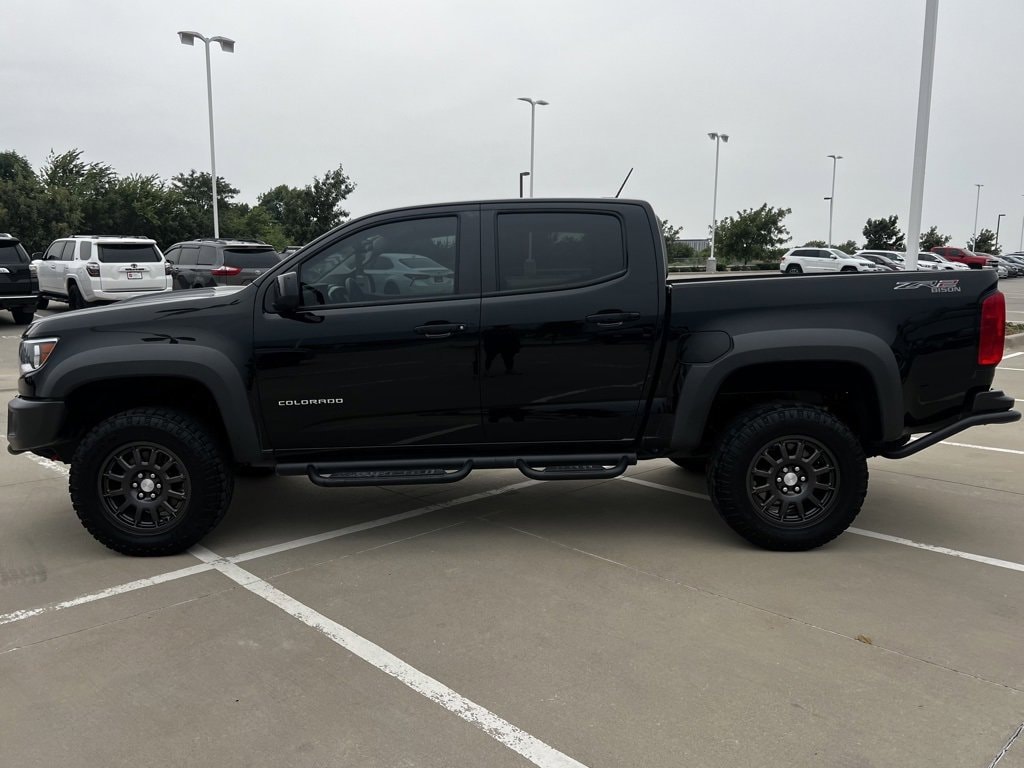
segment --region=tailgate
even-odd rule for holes
[[[142,243],[136,244],[102,244],[98,244],[98,258],[100,270],[100,289],[104,291],[157,291],[166,289],[167,281],[164,260],[154,245]]]

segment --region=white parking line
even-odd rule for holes
[[[1024,564],[998,559],[938,546],[917,542],[907,539],[851,527],[846,531],[853,534],[877,539],[906,546],[960,558],[1011,570],[1024,572]],[[655,489],[710,501],[710,496],[631,477],[619,477],[620,480]]]
[[[293,598],[257,576],[197,545],[190,551],[195,555],[247,590],[278,607],[289,615],[321,633],[338,645],[479,729],[499,742],[541,768],[586,768],[583,764],[557,750],[410,665],[374,643]]]
[[[997,366],[996,370],[1005,371],[1024,371],[1024,369],[1020,368],[1008,367]]]
[[[947,441],[941,441],[940,444],[950,446],[975,449],[994,452],[1007,453],[1017,455],[1024,455],[1024,450],[1019,450],[995,447],[984,446],[972,444],[965,444],[957,442]]]
[[[1003,360],[1014,358],[1019,356],[1024,355],[1024,351],[1019,351],[1021,352],[1017,352],[1009,354],[1004,354]]]

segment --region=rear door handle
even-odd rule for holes
[[[466,330],[466,325],[459,323],[449,323],[441,321],[426,324],[415,328],[416,333],[427,338],[447,338],[456,333],[462,332]]]
[[[587,316],[586,320],[603,328],[608,328],[621,326],[624,322],[640,318],[640,313],[636,312],[603,312]]]

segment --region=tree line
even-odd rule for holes
[[[58,154],[51,152],[37,172],[24,156],[12,151],[0,152],[0,229],[18,237],[29,252],[41,251],[54,239],[75,234],[141,235],[153,238],[164,249],[179,241],[212,236],[211,174],[193,169],[166,180],[155,174],[120,175],[106,163],[86,161],[78,148]],[[340,206],[356,187],[340,164],[301,188],[280,184],[259,195],[255,206],[237,201],[239,190],[217,176],[219,230],[222,238],[261,240],[282,251],[286,246],[304,244],[343,222],[350,214]]]
[[[745,209],[719,220],[715,232],[715,257],[721,263],[764,264],[778,261],[788,249],[791,237],[783,220],[792,212],[790,208],[772,207],[766,203],[755,209]],[[900,227],[897,214],[876,219],[868,218],[862,231],[864,241],[862,246],[853,240],[832,244],[837,248],[851,254],[859,250],[906,250],[905,235]],[[670,261],[683,261],[708,254],[699,254],[688,244],[680,242],[681,227],[675,227],[667,219],[659,221]],[[968,250],[998,255],[1002,251],[996,242],[995,233],[988,229],[983,229],[966,243]],[[920,235],[919,250],[924,251],[947,245],[953,237],[939,232],[936,225]],[[804,246],[827,247],[827,242],[820,240],[810,240]]]

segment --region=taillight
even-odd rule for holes
[[[100,268],[98,263],[88,262],[86,265],[86,270],[87,274],[91,277],[100,277]]]
[[[211,271],[211,275],[222,276],[236,276],[242,271],[242,269],[234,266],[224,265]]]
[[[1005,297],[1001,292],[997,291],[982,301],[981,319],[979,339],[978,360],[978,365],[996,365],[1002,360],[1005,338]]]

